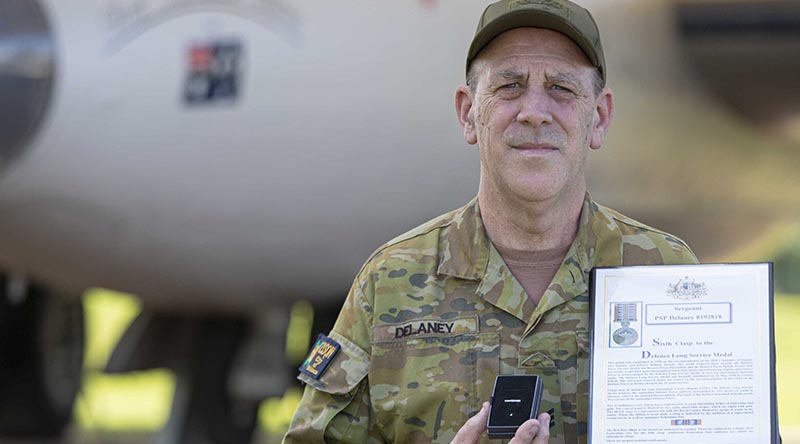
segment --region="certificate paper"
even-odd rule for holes
[[[592,272],[591,357],[589,443],[774,444],[778,443],[775,393],[771,263],[752,264],[719,264],[598,268]]]

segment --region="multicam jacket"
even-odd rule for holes
[[[588,282],[591,268],[600,266],[696,263],[696,258],[686,244],[678,238],[649,227],[593,202],[587,194],[583,207],[578,233],[562,264],[537,306],[529,299],[485,234],[476,199],[387,243],[371,256],[356,278],[330,336],[341,348],[318,380],[302,373],[299,377],[307,386],[284,442],[409,443],[449,443],[465,421],[479,410],[482,402],[489,400],[496,374],[538,374],[543,378],[544,388],[541,410],[552,414],[550,443],[586,443],[587,435],[589,372]]]

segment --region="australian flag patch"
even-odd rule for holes
[[[309,354],[303,363],[299,368],[299,371],[315,379],[319,379],[341,347],[337,342],[323,334],[320,334],[317,339]]]

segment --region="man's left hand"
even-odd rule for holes
[[[547,444],[549,441],[549,434],[550,416],[546,413],[541,413],[537,419],[530,419],[522,424],[509,444]],[[489,402],[484,402],[479,412],[467,421],[457,433],[451,444],[474,444],[486,430],[486,426],[489,413]]]

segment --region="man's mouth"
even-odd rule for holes
[[[556,147],[551,145],[545,144],[519,144],[511,146],[513,149],[527,154],[547,154],[557,152],[560,150]]]

